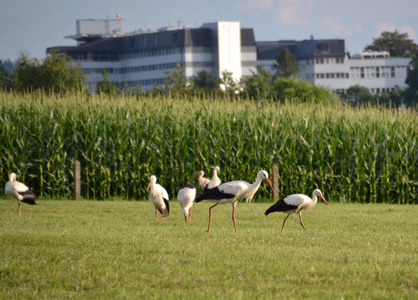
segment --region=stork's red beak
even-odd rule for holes
[[[266,178],[264,179],[267,184],[268,184],[273,192],[274,194],[274,190],[268,178]]]
[[[150,181],[146,190],[147,192],[150,187],[152,183],[152,181]]]
[[[328,204],[325,198],[321,195],[322,196],[320,196],[323,201],[324,201],[327,206]]]

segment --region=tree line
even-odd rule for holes
[[[151,89],[143,91],[141,85],[129,90],[127,85],[118,85],[108,79],[108,73],[104,70],[102,80],[97,83],[96,92],[105,94],[120,93],[134,93],[147,96],[161,94],[184,97],[188,96],[201,97],[220,97],[258,100],[262,98],[280,101],[287,99],[297,99],[301,101],[314,100],[320,102],[325,102],[339,99],[346,103],[357,105],[363,103],[380,104],[397,106],[404,104],[415,107],[418,103],[418,47],[407,35],[396,32],[383,32],[380,38],[374,39],[372,44],[365,47],[365,51],[388,51],[392,57],[411,57],[408,74],[405,82],[409,87],[380,95],[372,95],[366,87],[356,86],[350,87],[344,94],[337,94],[302,80],[297,76],[300,70],[296,63],[296,59],[285,47],[277,57],[273,72],[267,71],[262,66],[249,77],[239,81],[234,80],[232,73],[224,71],[219,79],[204,70],[189,78],[184,77],[184,67],[179,63],[174,71],[166,70],[166,78],[163,85],[156,85]],[[19,53],[18,59],[14,66],[12,74],[8,73],[0,60],[0,85],[4,90],[21,92],[41,89],[48,93],[65,93],[69,91],[83,91],[87,92],[80,64],[75,64],[73,58],[52,51],[42,62],[35,58],[30,58],[28,53],[24,51]]]

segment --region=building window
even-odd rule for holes
[[[395,68],[393,65],[391,68],[391,77],[394,78],[395,76]]]
[[[390,67],[381,67],[381,77],[384,78],[389,78],[390,76]]]
[[[360,67],[360,78],[364,78],[365,77],[364,74],[364,67]]]
[[[350,75],[351,75],[350,77],[354,79],[360,78],[360,68],[358,67],[351,67],[350,70]]]
[[[380,78],[380,68],[378,67],[376,67],[376,78]]]
[[[178,34],[176,31],[175,33],[173,33],[172,38],[172,42],[175,46],[177,44]]]
[[[375,78],[375,72],[374,67],[365,67],[365,77],[368,78]]]
[[[406,68],[402,66],[396,66],[395,71],[396,69],[396,78],[406,78]]]

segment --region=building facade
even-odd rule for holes
[[[294,41],[262,42],[257,42],[257,68],[262,66],[268,71],[275,72],[274,64],[277,64],[275,59],[282,50],[286,48],[296,57],[297,63],[301,70],[299,76],[305,80],[313,83],[318,86],[323,86],[335,91],[345,93],[348,88],[357,85],[367,87],[372,94],[379,94],[387,92],[394,91],[398,88],[403,88],[407,87],[405,81],[407,74],[410,58],[390,58],[388,52],[361,52],[352,58],[348,58],[344,40],[338,39],[331,39],[315,40]]]
[[[145,90],[164,84],[168,71],[175,70],[179,61],[184,67],[185,75],[188,79],[204,69],[216,77],[221,77],[224,71],[232,73],[232,77],[238,80],[251,76],[262,66],[268,71],[275,72],[274,66],[276,57],[286,47],[296,58],[301,71],[299,75],[303,79],[316,85],[325,87],[338,92],[345,92],[350,87],[356,85],[367,87],[373,95],[407,87],[405,83],[410,58],[391,58],[387,52],[365,53],[361,52],[352,58],[348,57],[344,39],[296,40],[256,42],[253,29],[241,28],[239,22],[221,22],[207,23],[197,28],[179,28],[167,27],[156,30],[138,31],[127,34],[123,33],[121,20],[77,20],[76,24],[77,31],[76,35],[66,37],[77,41],[77,46],[48,48],[47,53],[55,48],[59,52],[64,52],[82,65],[82,71],[87,78],[85,82],[90,92],[96,91],[96,83],[103,78],[103,71],[107,71],[109,80],[121,86],[127,85],[130,90],[139,85]]]
[[[94,92],[96,88],[96,83],[102,79],[103,71],[108,71],[108,79],[122,86],[127,85],[129,89],[140,85],[144,91],[158,85],[163,85],[167,75],[167,71],[173,71],[179,62],[185,67],[185,77],[196,76],[199,71],[205,70],[216,77],[221,77],[224,71],[232,73],[232,77],[237,80],[256,72],[256,46],[253,29],[242,29],[239,22],[217,22],[204,24],[198,28],[187,28],[177,29],[170,27],[162,28],[156,31],[139,31],[121,36],[114,36],[111,31],[104,34],[93,32],[89,34],[77,32],[77,34],[69,37],[75,39],[79,44],[73,47],[56,47],[48,48],[47,53],[55,48],[59,52],[64,52],[82,65],[83,74],[87,77],[85,82],[90,92]]]

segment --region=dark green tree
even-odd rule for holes
[[[263,97],[266,98],[270,98],[273,93],[273,85],[272,87],[273,76],[270,72],[265,70],[263,65],[257,68],[257,73],[251,71],[253,75],[245,79],[243,83],[243,87],[244,91],[243,94],[250,99],[259,99]]]
[[[100,94],[104,94],[111,95],[115,94],[119,91],[115,83],[114,82],[110,82],[108,78],[108,71],[106,70],[104,70],[102,74],[103,77],[101,81],[97,82],[96,87],[96,93]]]
[[[404,100],[404,104],[408,105],[409,106],[414,106],[418,105],[418,53],[411,61],[409,64],[409,71],[406,78],[405,83],[409,86],[403,93]]]
[[[223,94],[225,97],[230,99],[238,97],[242,91],[242,81],[238,81],[232,77],[233,73],[225,70],[226,71],[222,71],[222,76],[219,80],[220,87],[223,92]]]
[[[369,89],[363,86],[356,85],[349,88],[348,88],[344,97],[346,101],[352,103],[353,105],[357,105],[357,104],[370,102],[371,104],[375,100],[374,96],[370,93]]]
[[[371,45],[367,45],[364,49],[366,51],[388,51],[391,57],[414,57],[418,52],[418,45],[414,43],[412,39],[409,39],[407,33],[401,34],[396,30],[393,32],[385,31],[381,33],[381,36],[377,38],[373,38],[373,42]]]
[[[43,89],[46,93],[64,93],[68,91],[85,90],[84,79],[80,65],[75,65],[73,59],[63,54],[57,54],[56,51],[51,51],[42,62],[35,58],[31,60],[27,52],[20,52],[18,59],[16,62],[14,71],[12,76],[12,80],[15,90],[20,91]]]
[[[274,98],[280,101],[289,100],[293,101],[306,102],[311,102],[327,104],[327,103],[331,102],[330,97],[330,92],[323,87],[319,87],[298,78],[287,78],[281,77],[274,80],[273,84],[273,88]]]
[[[5,68],[3,65],[1,59],[0,61],[0,89],[5,89],[3,90],[9,91],[11,88],[10,76],[9,75],[5,69]]]
[[[166,73],[167,77],[165,80],[165,90],[170,94],[175,97],[187,95],[189,94],[189,91],[187,87],[187,80],[185,76],[184,77],[185,69],[184,67],[179,61],[176,65],[176,69],[173,71],[166,70],[165,75]]]
[[[219,91],[219,80],[214,76],[206,70],[202,70],[198,72],[196,76],[192,76],[190,79],[190,86],[189,88],[193,94],[201,96],[204,95],[208,96],[209,95],[214,95],[218,93]]]
[[[277,63],[273,66],[276,70],[275,77],[284,77],[286,78],[299,76],[298,75],[301,69],[297,66],[296,61],[296,57],[290,53],[290,51],[286,48],[284,48],[276,58]]]

